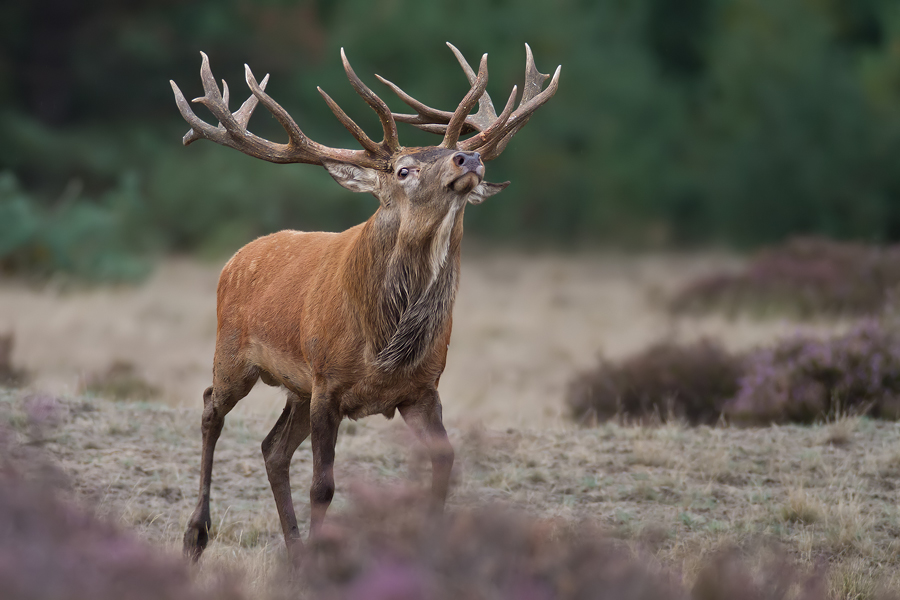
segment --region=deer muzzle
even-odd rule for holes
[[[459,193],[467,193],[471,191],[483,180],[485,169],[479,152],[457,152],[451,159],[453,167],[457,174],[450,184],[451,189]]]

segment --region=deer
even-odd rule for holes
[[[309,535],[316,539],[335,491],[333,468],[340,421],[381,414],[390,419],[398,412],[427,450],[432,465],[431,509],[442,512],[448,492],[454,452],[443,424],[438,384],[446,363],[452,327],[452,310],[458,288],[465,204],[478,204],[510,185],[485,181],[485,163],[498,157],[515,134],[557,90],[561,65],[545,88],[549,75],[538,72],[530,47],[526,43],[526,79],[521,99],[515,110],[516,85],[498,116],[488,92],[487,54],[482,55],[477,75],[458,49],[448,42],[471,87],[453,112],[430,108],[382,77],[375,76],[416,113],[395,113],[356,76],[341,48],[343,67],[352,87],[377,114],[383,130],[383,141],[375,142],[320,88],[316,88],[336,117],[363,149],[330,148],[308,138],[285,109],[265,92],[269,75],[259,82],[245,64],[245,80],[252,93],[236,112],[230,112],[227,82],[219,90],[206,54],[201,52],[201,78],[204,95],[192,101],[206,107],[218,122],[215,127],[197,116],[174,81],[170,82],[179,111],[191,128],[183,138],[184,146],[202,138],[269,162],[319,164],[346,190],[373,194],[380,204],[370,219],[341,233],[284,231],[260,237],[241,248],[224,266],[217,287],[217,324],[212,385],[203,392],[199,497],[183,536],[183,553],[196,563],[208,544],[211,526],[210,493],[214,451],[227,415],[258,381],[287,390],[286,406],[260,446],[290,560],[298,564],[305,551],[291,497],[290,462],[299,445],[309,436],[313,459]],[[287,144],[260,138],[247,129],[251,114],[260,102],[287,132]],[[402,147],[398,141],[398,121],[444,137],[436,147]]]

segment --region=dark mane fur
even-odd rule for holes
[[[427,282],[415,281],[419,278],[408,262],[399,261],[385,280],[382,299],[386,317],[394,323],[393,332],[376,356],[376,363],[378,367],[387,371],[415,367],[433,343],[435,336],[442,332],[450,316],[455,296],[457,277],[457,267],[454,261],[448,261],[441,269],[431,286],[423,290]],[[425,272],[425,277],[430,277],[430,273]]]

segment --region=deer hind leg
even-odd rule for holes
[[[209,506],[211,478],[215,446],[223,427],[225,417],[238,402],[249,393],[258,378],[258,369],[251,369],[242,376],[234,379],[224,377],[220,378],[218,371],[214,377],[214,385],[206,389],[203,395],[204,406],[201,424],[202,440],[201,468],[198,503],[189,520],[183,539],[183,553],[193,561],[197,561],[208,543],[211,524],[210,510]]]
[[[292,457],[297,448],[310,435],[310,395],[303,396],[288,391],[287,403],[281,415],[273,428],[262,443],[262,449],[269,481],[273,492],[289,556],[294,563],[298,563],[303,547],[292,500],[289,471]]]
[[[400,405],[398,408],[404,420],[419,440],[424,443],[428,450],[432,464],[432,508],[438,512],[442,511],[447,497],[454,456],[454,452],[442,422],[442,409],[439,396],[435,389],[429,395],[419,400]]]
[[[334,485],[333,468],[338,429],[341,418],[330,398],[320,390],[325,386],[321,385],[314,389],[310,407],[311,439],[313,458],[313,477],[310,493],[311,516],[310,523],[310,536],[315,537],[319,532],[326,513],[334,494]]]

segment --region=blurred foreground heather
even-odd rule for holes
[[[718,273],[701,278],[689,284],[676,294],[669,305],[674,312],[701,312],[718,309],[733,315],[741,311],[756,313],[784,312],[805,318],[821,315],[840,316],[872,314],[882,309],[892,293],[900,284],[900,245],[881,246],[835,241],[824,238],[797,238],[764,249],[757,253],[742,271],[735,273]]]
[[[303,567],[302,581],[314,598],[353,600],[391,600],[481,598],[485,599],[734,600],[827,599],[824,573],[809,574],[796,567],[789,558],[775,549],[760,547],[748,552],[733,550],[707,558],[691,589],[685,589],[682,577],[661,567],[650,554],[600,532],[593,524],[536,519],[494,507],[455,512],[440,521],[432,521],[422,509],[423,499],[402,490],[356,489],[355,508],[334,519],[328,534],[311,545],[309,558]]]
[[[900,325],[887,318],[863,320],[847,333],[826,339],[797,335],[741,355],[731,353],[714,342],[702,341],[688,345],[660,344],[616,364],[604,360],[592,370],[578,374],[569,385],[567,401],[573,420],[589,423],[616,418],[651,420],[681,419],[693,424],[714,424],[721,416],[739,424],[810,423],[845,413],[862,414],[890,420],[900,419]]]
[[[490,488],[481,486],[471,502],[453,504],[442,519],[431,518],[420,486],[383,475],[385,448],[367,438],[363,426],[346,438],[362,437],[358,455],[369,457],[382,473],[377,484],[355,484],[349,487],[352,503],[333,508],[320,538],[311,543],[299,572],[286,577],[281,568],[265,568],[262,561],[284,564],[283,546],[275,519],[245,548],[239,538],[230,540],[223,525],[235,516],[218,521],[215,547],[198,569],[186,568],[179,557],[143,542],[92,515],[73,499],[93,498],[79,491],[102,489],[114,511],[156,498],[159,509],[119,520],[168,548],[182,525],[163,524],[189,508],[190,500],[172,502],[155,495],[149,484],[168,464],[182,470],[187,456],[183,412],[81,398],[61,399],[47,394],[24,394],[0,388],[0,598],[54,599],[220,598],[228,600],[241,597],[232,582],[241,579],[254,599],[418,599],[823,600],[827,598],[889,598],[878,595],[878,587],[894,579],[892,545],[881,521],[868,520],[876,511],[870,503],[851,513],[846,506],[833,516],[813,497],[806,497],[806,512],[819,509],[820,526],[837,517],[851,533],[832,540],[821,530],[821,541],[797,554],[790,529],[804,527],[803,535],[817,534],[814,524],[798,524],[793,516],[778,516],[783,491],[771,490],[775,512],[755,513],[758,517],[777,516],[779,530],[736,523],[731,535],[712,528],[694,531],[685,522],[688,506],[677,508],[678,524],[670,533],[651,512],[672,499],[657,502],[645,493],[638,504],[630,504],[641,527],[617,529],[615,536],[598,524],[611,512],[611,497],[600,498],[596,492],[580,491],[584,500],[594,497],[591,509],[577,517],[560,514],[533,500],[519,513],[486,501]],[[515,455],[496,445],[484,461],[526,474],[526,461],[541,447],[542,459],[578,464],[589,455],[613,478],[618,473],[631,480],[629,455],[639,434],[645,444],[677,440],[659,429],[611,431],[614,440],[571,430],[542,438]],[[705,454],[692,458],[685,454],[668,465],[655,461],[657,471],[690,472],[701,477],[698,490],[716,486],[717,503],[728,505],[729,514],[752,514],[761,504],[747,501],[743,487],[760,490],[753,478],[781,481],[783,472],[822,479],[821,475],[798,471],[794,462],[744,477],[722,471],[711,481],[705,470],[694,473],[685,464],[707,469],[724,447],[707,433],[686,444]],[[258,514],[272,510],[263,472],[240,473],[240,492],[222,485],[226,474],[219,478],[219,504]],[[583,479],[583,472],[562,467],[536,481],[530,495],[554,494],[551,490]],[[237,457],[258,452],[258,437],[236,439]],[[679,430],[676,446],[666,446],[666,456],[677,455],[694,433]],[[752,438],[731,430],[727,443],[754,448]],[[842,489],[858,498],[859,489],[846,484],[822,483],[831,495]],[[129,432],[113,432],[110,420],[125,418],[135,427]],[[684,485],[655,479],[636,483],[673,490]],[[115,443],[135,463],[130,467],[106,448]],[[893,480],[896,460],[884,452],[886,480]],[[46,456],[53,454],[69,469],[65,476]],[[727,469],[750,472],[737,456]],[[760,454],[752,450],[745,460],[759,465]],[[249,585],[248,571],[267,572]],[[852,541],[874,535],[874,547]],[[784,550],[770,541],[774,532],[785,544]],[[851,562],[865,557],[879,569]],[[230,464],[227,450],[219,456],[220,464]],[[859,469],[829,469],[858,476]],[[478,481],[474,466],[464,478]],[[884,527],[891,527],[893,512],[885,515]],[[261,418],[251,429],[271,424]],[[674,556],[662,548],[678,545]]]
[[[17,416],[0,405],[0,545],[0,596],[6,600],[177,600],[198,599],[237,600],[242,596],[223,579],[213,583],[211,589],[204,589],[194,583],[189,569],[180,556],[162,551],[92,514],[68,499],[69,493],[65,475],[37,449],[46,430],[77,408],[49,395],[29,395],[25,399]],[[18,440],[16,431],[4,425],[19,426]]]

